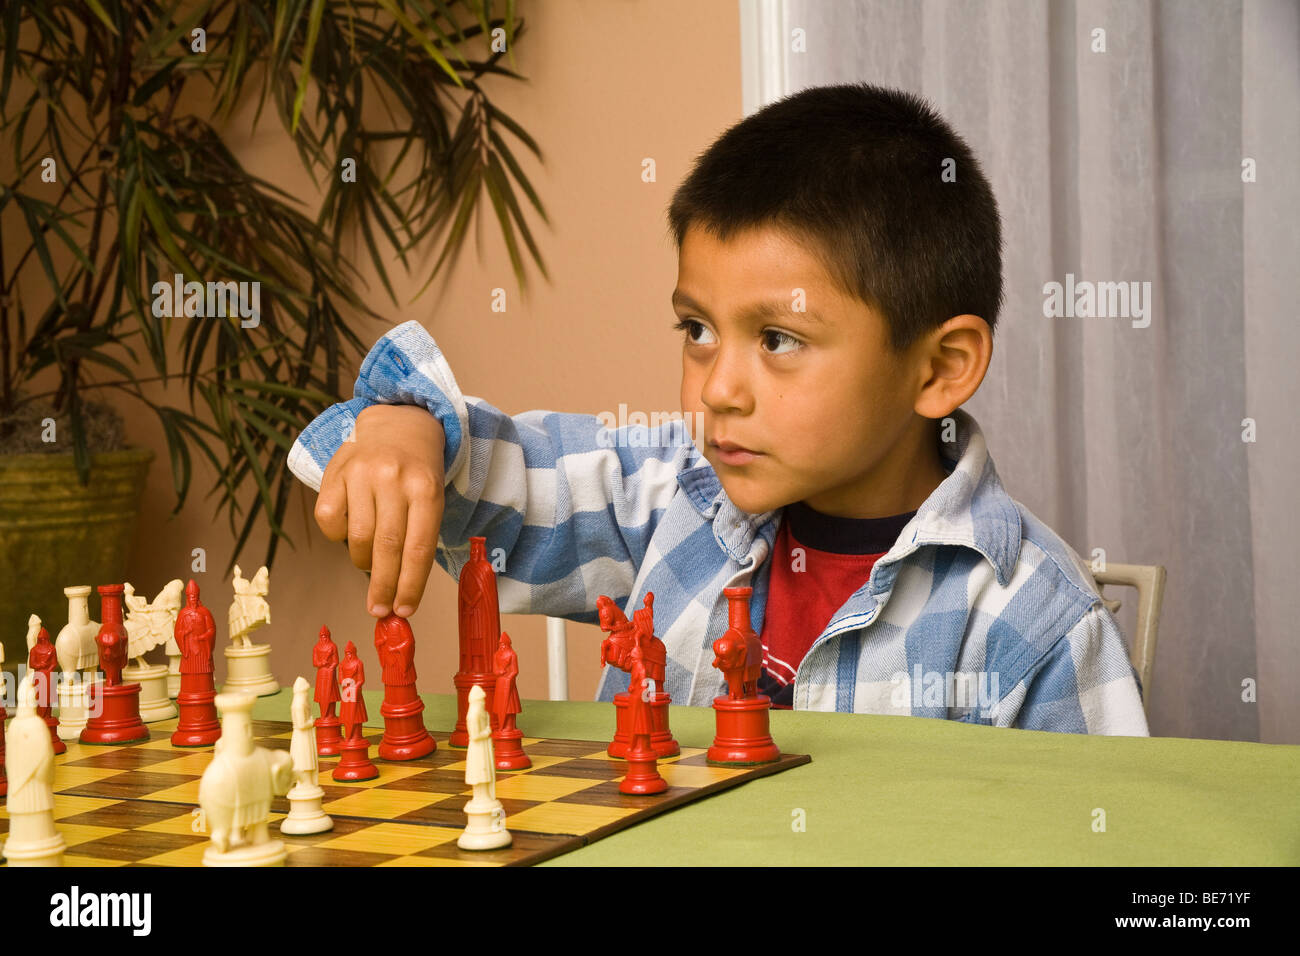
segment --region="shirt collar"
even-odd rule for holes
[[[940,454],[953,466],[951,472],[928,497],[902,531],[893,548],[873,567],[872,582],[887,575],[890,585],[895,574],[889,567],[923,545],[959,545],[974,549],[991,563],[999,585],[1008,586],[1020,551],[1022,528],[1019,510],[1002,485],[989,454],[983,432],[973,417],[961,408],[952,413],[955,425],[953,441],[943,443]],[[699,513],[712,521],[715,539],[722,550],[741,563],[747,559],[755,537],[761,535],[772,545],[779,509],[756,515],[741,511],[726,494],[713,467],[706,460],[678,474],[678,484]],[[877,587],[888,587],[882,579]]]

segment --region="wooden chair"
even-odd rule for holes
[[[1143,566],[1111,563],[1104,572],[1095,572],[1093,576],[1104,603],[1113,615],[1120,609],[1121,601],[1107,599],[1104,589],[1105,585],[1128,586],[1137,588],[1138,596],[1136,632],[1131,641],[1130,660],[1141,682],[1144,710],[1149,712],[1151,681],[1157,644],[1158,626],[1166,578],[1166,569],[1162,566]]]

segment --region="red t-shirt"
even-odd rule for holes
[[[775,540],[763,626],[764,670],[758,690],[772,699],[773,708],[790,709],[793,705],[793,687],[797,668],[834,613],[866,582],[876,561],[890,549],[915,511],[890,517],[866,519],[836,517],[823,514],[800,502],[787,506]]]

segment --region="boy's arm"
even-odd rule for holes
[[[1065,636],[1054,645],[1016,687],[999,702],[995,724],[1025,729],[1123,736],[1150,736],[1141,695],[1121,632],[1109,611],[1100,603],[1094,604]]]
[[[595,416],[533,410],[511,417],[481,399],[463,396],[438,346],[418,323],[411,321],[392,329],[366,356],[353,399],[327,409],[299,437],[288,460],[291,471],[318,491],[329,460],[351,433],[361,410],[376,403],[421,405],[437,418],[445,433],[444,464],[445,496],[435,560],[455,577],[468,559],[470,536],[487,536],[488,557],[497,567],[501,610],[513,613],[539,613],[592,621],[598,593],[621,599],[629,594],[656,523],[677,489],[677,475],[699,457],[683,422],[674,420],[658,428],[607,429]]]

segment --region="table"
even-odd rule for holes
[[[1013,730],[924,718],[784,711],[772,712],[772,734],[782,750],[812,755],[812,763],[714,795],[542,864],[548,866],[678,865],[1008,865],[1187,866],[1300,865],[1300,746],[1176,738],[1121,738]],[[529,735],[602,740],[613,734],[613,706],[605,703],[524,701],[518,725]],[[670,719],[675,736],[685,746],[709,746],[714,726],[712,709],[673,706]],[[455,719],[455,695],[424,695],[426,726],[449,730]],[[287,689],[256,704],[254,718],[288,720],[291,695]],[[378,717],[381,692],[366,690],[368,711]]]

